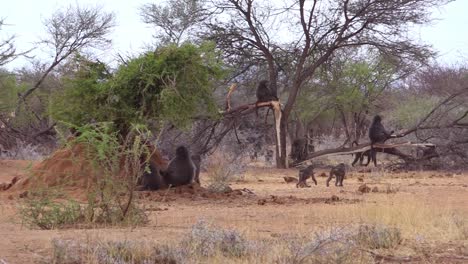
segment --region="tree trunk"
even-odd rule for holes
[[[282,115],[281,121],[280,124],[280,135],[281,149],[277,148],[280,146],[276,146],[276,154],[277,168],[288,168],[288,160],[286,148],[287,127],[287,120],[285,115]]]

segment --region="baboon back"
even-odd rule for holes
[[[183,146],[179,146],[176,151],[176,157],[169,162],[168,168],[163,174],[165,181],[168,185],[177,186],[189,184],[194,180],[196,173],[196,167],[191,159],[187,148]]]

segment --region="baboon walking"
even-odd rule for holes
[[[306,183],[307,179],[311,178],[314,182],[316,186],[317,184],[317,182],[314,175],[313,165],[309,165],[309,166],[299,171],[299,180],[297,184],[296,185],[297,188],[312,187]]]
[[[345,175],[345,164],[343,163],[341,163],[331,169],[330,174],[326,182],[326,186],[329,187],[329,183],[333,177],[334,175],[336,178],[335,186],[343,186],[343,183]]]

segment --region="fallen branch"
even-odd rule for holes
[[[352,147],[340,147],[331,149],[327,149],[315,152],[308,155],[306,160],[293,164],[292,165],[293,167],[298,166],[307,162],[313,159],[321,156],[334,155],[344,155],[357,153],[366,151],[371,149],[371,144],[368,142]],[[397,156],[401,158],[406,161],[411,161],[415,159],[411,156],[403,153],[395,148],[404,146],[415,147],[426,147],[435,146],[434,144],[428,143],[421,143],[401,142],[403,143],[385,144],[374,144],[375,152],[380,152],[388,154]]]

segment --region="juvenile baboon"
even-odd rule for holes
[[[297,184],[296,185],[297,188],[312,187],[306,183],[307,179],[311,178],[314,182],[316,186],[317,184],[317,182],[314,175],[314,170],[313,165],[309,165],[309,166],[299,171],[299,180]]]
[[[373,145],[376,143],[384,143],[387,139],[392,138],[392,135],[393,131],[389,132],[387,132],[381,122],[383,120],[382,119],[379,115],[375,115],[373,119],[372,123],[369,129],[369,138],[371,142],[371,146],[370,153],[371,159],[374,163],[375,166],[377,166],[376,155],[376,151]]]
[[[179,146],[176,150],[176,154],[175,158],[171,160],[168,166],[167,170],[162,173],[164,179],[167,185],[176,186],[186,185],[192,183],[195,178],[197,169],[195,165],[190,156],[189,151],[185,146]]]
[[[201,162],[201,156],[197,154],[196,155],[192,155],[192,160],[196,168],[196,174],[195,172],[194,182],[200,184],[200,180],[199,178]]]
[[[161,172],[156,163],[150,160],[149,165],[149,172],[145,171],[141,178],[139,191],[140,190],[158,190],[167,188],[167,185],[161,174]]]
[[[333,177],[334,175],[336,178],[335,186],[343,186],[343,182],[345,174],[345,164],[343,163],[341,163],[331,169],[329,176],[326,182],[326,186],[329,187],[329,183]]]
[[[153,146],[149,146],[149,148],[152,153],[148,161],[149,171],[145,171],[139,180],[138,184],[139,186],[138,190],[156,190],[163,189],[167,188],[167,184],[166,184],[161,172],[167,168],[168,162],[162,157],[161,153],[156,150]],[[145,164],[141,165],[145,167]]]
[[[257,99],[256,104],[256,114],[258,117],[258,103],[265,102],[274,101],[278,101],[278,98],[276,90],[270,89],[268,80],[261,80],[259,84],[256,91],[256,95]],[[267,112],[266,116],[268,116],[269,108]]]

